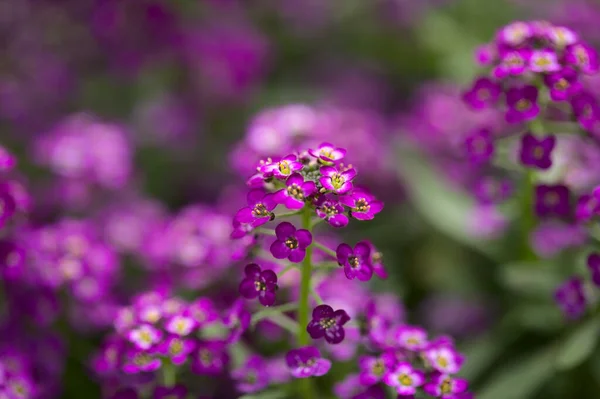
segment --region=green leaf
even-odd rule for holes
[[[513,342],[513,334],[509,336],[496,334],[488,334],[471,343],[462,350],[467,360],[461,370],[461,377],[465,378],[471,382],[483,374],[502,355],[509,344]]]
[[[526,356],[519,361],[503,368],[493,375],[489,383],[487,383],[477,396],[478,399],[530,399],[543,383],[551,378],[556,369],[553,366],[553,359],[555,356],[555,347],[547,347],[542,350]]]
[[[577,366],[586,360],[592,353],[597,345],[598,339],[600,332],[600,319],[595,318],[581,325],[570,335],[564,341],[559,349],[556,359],[556,367],[560,370],[566,370]]]
[[[549,298],[554,290],[562,280],[561,276],[557,275],[547,262],[542,261],[538,262],[526,262],[512,263],[500,267],[500,279],[504,286],[515,292],[529,296],[540,296]]]
[[[548,333],[549,332],[556,332],[564,327],[564,318],[556,305],[549,300],[542,303],[526,303],[515,308],[511,315],[521,327],[532,331]]]

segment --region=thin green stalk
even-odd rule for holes
[[[257,234],[258,233],[266,235],[275,236],[276,234],[275,230],[266,228],[258,228],[254,230]]]
[[[327,254],[333,257],[333,258],[337,258],[336,252],[333,250],[320,243],[316,242],[313,242],[313,245]]]
[[[176,378],[177,370],[176,366],[169,361],[166,361],[162,369],[163,385],[166,387],[171,387],[175,385],[176,383]]]
[[[298,304],[294,302],[295,303],[289,303],[274,307],[269,307],[255,313],[252,317],[251,322],[251,326],[256,325],[260,321],[264,319],[271,319],[275,315],[279,315],[286,312],[298,309]],[[294,335],[296,332],[294,330]]]

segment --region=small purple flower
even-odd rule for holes
[[[500,64],[493,69],[494,76],[499,79],[505,78],[508,76],[515,76],[524,74],[527,70],[530,57],[531,54],[529,50],[516,50],[514,51],[508,51],[501,55]]]
[[[272,211],[277,205],[273,194],[266,193],[261,189],[253,189],[248,192],[247,201],[248,206],[241,209],[235,214],[235,219],[242,224],[248,224],[255,228],[264,224],[273,219],[274,215]]]
[[[267,387],[269,383],[269,376],[267,372],[266,362],[260,356],[252,355],[247,360],[244,366],[232,371],[231,376],[237,383],[237,389],[243,393],[249,393],[258,392]]]
[[[127,336],[129,341],[133,343],[138,349],[145,350],[149,349],[159,342],[162,337],[161,331],[149,325],[145,324],[130,331]]]
[[[567,217],[570,213],[570,206],[569,189],[563,185],[538,185],[535,189],[535,210],[537,215],[541,217],[555,216],[562,217]]]
[[[388,274],[383,263],[383,254],[379,251],[377,249],[371,242],[367,242],[370,247],[370,251],[371,255],[370,262],[374,272],[380,279],[387,279]]]
[[[312,319],[307,326],[307,330],[313,339],[318,339],[324,337],[327,342],[331,344],[337,344],[343,341],[345,336],[345,332],[343,326],[351,319],[345,311],[340,309],[335,311],[329,305],[320,305],[315,307],[312,313]]]
[[[338,194],[344,194],[350,191],[353,187],[352,181],[356,175],[356,170],[353,168],[341,171],[331,166],[323,166],[320,170],[322,177],[320,177],[319,181],[324,188]]]
[[[196,345],[194,341],[190,339],[184,339],[179,336],[171,336],[158,346],[157,352],[164,356],[170,357],[172,363],[176,365],[181,365],[185,363],[190,353],[194,351]]]
[[[17,209],[17,205],[8,185],[2,184],[0,187],[0,229],[5,225],[7,221],[11,218]]]
[[[216,376],[221,374],[225,371],[226,367],[229,362],[229,357],[227,351],[227,345],[223,342],[217,341],[200,342],[193,353],[192,358],[191,371],[196,374],[201,375],[205,375]]]
[[[488,129],[479,129],[466,137],[465,142],[465,146],[467,154],[471,162],[479,164],[487,162],[494,156],[494,142],[491,133]]]
[[[586,297],[585,297],[583,281],[581,278],[576,276],[566,281],[557,288],[554,294],[554,298],[557,303],[566,317],[573,319],[577,319],[585,312],[586,306]]]
[[[600,253],[591,253],[587,258],[587,267],[590,272],[592,279],[592,281],[596,287],[600,287]]]
[[[342,148],[338,148],[329,143],[323,143],[319,145],[318,150],[309,149],[308,152],[310,155],[318,159],[323,163],[328,164],[336,163],[342,160],[345,156],[347,151]]]
[[[509,198],[513,191],[513,185],[511,179],[500,179],[496,177],[486,175],[477,180],[473,189],[475,196],[482,205],[488,205],[501,202]]]
[[[560,49],[572,44],[576,43],[579,39],[576,33],[572,30],[566,27],[560,26],[554,26],[550,28],[549,37],[553,44]]]
[[[399,347],[405,349],[412,351],[419,351],[425,348],[428,344],[427,336],[427,332],[423,329],[419,327],[407,325],[403,325],[398,328],[395,334],[395,339]]]
[[[230,344],[238,342],[242,334],[248,329],[251,319],[251,313],[246,309],[244,301],[241,299],[237,299],[227,311],[223,319],[223,325],[229,329],[229,335],[227,342]]]
[[[551,155],[556,143],[556,137],[552,135],[547,136],[539,139],[531,133],[524,134],[521,142],[520,157],[521,163],[526,166],[542,169],[544,170],[550,168],[552,164]]]
[[[518,123],[534,119],[540,113],[540,108],[537,101],[538,97],[538,90],[535,86],[529,85],[528,86],[511,88],[506,92],[506,101],[508,109],[505,116],[508,123]]]
[[[445,344],[437,344],[439,345],[434,345],[427,349],[424,354],[430,365],[436,370],[441,373],[450,374],[454,374],[458,372],[464,362],[464,357],[455,350],[452,346]]]
[[[290,370],[292,375],[297,378],[305,378],[315,376],[322,376],[328,373],[331,367],[331,361],[327,359],[322,358],[318,349],[313,346],[308,346],[290,350],[286,355],[286,361],[287,365]]]
[[[275,302],[275,293],[278,288],[277,281],[277,274],[271,270],[261,270],[260,266],[254,263],[251,263],[246,266],[244,271],[245,277],[240,284],[239,291],[242,296],[247,299],[253,299],[259,296],[259,302],[264,306],[272,306]]]
[[[577,220],[585,222],[591,219],[600,212],[600,188],[595,188],[591,194],[585,194],[581,196],[578,200],[576,207],[575,214]]]
[[[570,68],[564,68],[559,72],[549,74],[544,77],[545,84],[550,90],[550,96],[553,101],[566,101],[574,95],[581,91],[581,83],[579,82],[577,72]]]
[[[382,201],[378,201],[373,195],[363,190],[354,190],[351,194],[345,195],[340,197],[340,202],[350,208],[351,216],[356,219],[361,220],[372,220],[375,216],[378,213],[382,210],[384,205]]]
[[[137,350],[131,350],[125,354],[125,359],[122,370],[128,374],[136,374],[142,372],[147,372],[154,371],[160,368],[162,363],[160,359],[154,354],[145,351]]]
[[[298,161],[298,157],[294,154],[290,154],[278,161],[273,163],[267,164],[261,167],[260,171],[264,173],[266,177],[272,175],[280,179],[284,179],[290,176],[294,173],[300,171],[303,167],[302,163]]]
[[[583,91],[572,97],[570,102],[573,112],[581,126],[591,132],[600,118],[600,108],[595,97],[587,91]]]
[[[481,77],[475,81],[471,89],[463,94],[463,99],[472,109],[479,110],[492,106],[497,102],[502,90],[499,84],[486,77]]]
[[[276,203],[283,204],[286,208],[294,210],[303,209],[306,199],[313,195],[317,190],[316,184],[312,181],[304,181],[304,177],[298,173],[295,173],[286,179],[286,188],[282,189],[275,193],[274,198]]]
[[[24,248],[10,240],[0,240],[0,272],[3,277],[9,280],[20,278],[26,270],[26,253]]]
[[[443,399],[457,399],[459,394],[463,393],[468,389],[468,384],[467,380],[454,378],[447,374],[442,374],[436,373],[431,378],[430,382],[424,386],[424,391],[429,395]]]
[[[418,387],[424,383],[424,374],[418,370],[414,370],[409,362],[401,362],[396,365],[393,371],[389,372],[384,378],[385,384],[396,389],[397,393],[404,396],[413,395],[416,393]]]
[[[188,305],[184,312],[184,315],[191,317],[199,328],[207,324],[214,322],[219,319],[219,314],[214,304],[211,299],[202,297],[195,300],[195,301]]]
[[[282,222],[275,229],[276,235],[276,239],[270,247],[270,251],[276,259],[283,259],[287,258],[290,262],[297,263],[301,262],[304,258],[306,254],[306,249],[312,242],[312,235],[308,230],[302,229],[296,229],[294,225],[288,222]]]
[[[387,373],[393,370],[397,362],[397,356],[392,352],[384,352],[381,356],[377,357],[373,356],[362,356],[359,358],[360,378],[360,383],[366,386],[373,385],[382,380]]]
[[[577,68],[585,74],[592,75],[598,72],[600,68],[600,65],[598,55],[594,49],[588,45],[580,42],[569,46],[566,49],[564,58],[565,62]]]
[[[378,385],[374,385],[369,387],[365,390],[351,397],[351,399],[386,399],[385,391],[383,387]],[[407,396],[402,399],[409,399]]]
[[[17,162],[16,157],[12,154],[5,148],[1,145],[0,146],[0,172],[7,172],[11,170],[15,167]]]
[[[158,386],[154,389],[153,395],[153,399],[184,399],[188,392],[186,387],[182,385],[177,385],[172,387]]]
[[[369,281],[373,274],[373,269],[370,263],[371,248],[368,243],[363,241],[356,244],[353,250],[350,245],[343,243],[338,246],[336,250],[336,255],[338,263],[343,266],[346,277],[351,280],[355,278],[361,281]]]
[[[530,70],[538,73],[555,72],[560,70],[561,66],[558,61],[555,51],[548,49],[544,49],[540,50],[534,50],[531,55],[530,60]]]
[[[498,33],[497,39],[499,43],[505,44],[511,47],[517,47],[526,42],[530,38],[534,35],[534,31],[533,27],[529,24],[525,22],[519,21],[515,21],[503,27]]]
[[[167,322],[165,327],[167,331],[173,334],[181,336],[186,336],[190,334],[196,326],[196,322],[193,318],[180,315],[176,315]]]
[[[341,202],[332,195],[321,195],[316,202],[316,212],[319,217],[327,221],[332,227],[344,227],[348,225],[349,221],[348,217],[344,213],[345,208],[343,206]]]

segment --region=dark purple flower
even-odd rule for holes
[[[512,123],[518,123],[534,119],[540,113],[540,108],[537,101],[538,97],[538,90],[535,86],[529,85],[528,86],[511,88],[506,92],[506,101],[508,109],[505,116],[507,122]]]
[[[247,360],[244,366],[232,371],[231,376],[237,383],[236,385],[238,390],[243,393],[248,393],[259,392],[268,386],[270,380],[266,363],[260,356],[252,355]]]
[[[600,188],[596,187],[591,194],[585,194],[581,196],[578,200],[576,207],[575,214],[577,220],[585,222],[591,219],[600,212]]]
[[[4,278],[9,280],[16,279],[22,276],[25,271],[25,266],[26,254],[25,249],[18,245],[14,241],[6,240],[0,240],[0,272]]]
[[[436,373],[431,378],[430,382],[424,386],[424,391],[428,394],[434,397],[438,397],[444,399],[457,399],[458,395],[464,393],[468,387],[468,382],[463,379],[454,378],[447,374]]]
[[[585,43],[579,42],[566,47],[564,59],[566,63],[571,65],[586,74],[592,75],[598,72],[600,68],[600,65],[598,55],[594,49]]]
[[[187,307],[184,312],[184,315],[192,318],[195,322],[198,327],[201,327],[207,324],[214,322],[219,319],[219,314],[214,304],[211,299],[207,298],[200,297],[190,304]]]
[[[416,392],[418,387],[424,383],[424,375],[421,371],[413,369],[409,362],[399,362],[392,371],[385,375],[384,380],[385,384],[395,389],[399,395],[405,396],[414,395]]]
[[[321,195],[316,202],[316,212],[319,217],[327,221],[332,227],[344,227],[348,225],[349,221],[348,217],[344,213],[345,208],[343,206],[341,202],[332,195]]]
[[[589,131],[593,130],[600,116],[600,110],[596,98],[590,93],[586,91],[583,91],[573,96],[570,101],[573,112],[581,126]]]
[[[313,346],[308,346],[290,350],[286,355],[286,361],[287,365],[290,370],[292,375],[297,378],[304,378],[314,376],[321,376],[327,374],[331,367],[331,362],[327,359],[322,358],[318,349]]]
[[[254,228],[262,225],[268,222],[274,218],[273,210],[277,205],[273,194],[266,193],[261,189],[253,189],[248,192],[247,201],[248,206],[241,209],[236,213],[235,218],[240,224],[246,224],[250,225]]]
[[[357,394],[351,397],[351,399],[385,399],[385,391],[383,387],[378,385],[374,385],[369,387],[364,391]],[[410,399],[405,397],[402,399]]]
[[[343,326],[351,319],[345,311],[340,309],[335,311],[328,305],[319,305],[312,311],[312,318],[307,327],[307,331],[313,339],[318,339],[324,337],[327,342],[331,344],[337,344],[343,341],[345,336],[345,332]]]
[[[205,375],[216,376],[221,374],[225,371],[226,367],[229,362],[229,357],[227,351],[227,345],[221,341],[205,341],[198,344],[192,356],[191,372],[200,375]]]
[[[527,71],[531,52],[526,49],[521,50],[517,50],[505,52],[500,55],[500,63],[495,67],[493,72],[495,77],[499,79],[502,79],[508,76],[515,76],[523,74]]]
[[[122,388],[118,390],[111,396],[110,395],[110,399],[137,399],[139,398],[138,393],[135,389],[131,388]]]
[[[570,212],[570,206],[569,189],[563,185],[539,185],[535,187],[535,211],[538,216],[543,217],[553,216],[564,217],[568,216]]]
[[[555,72],[560,70],[561,66],[558,61],[556,51],[549,49],[544,49],[540,50],[534,50],[531,55],[530,60],[529,67],[532,72],[542,73]]]
[[[366,281],[370,280],[373,274],[373,268],[370,263],[371,248],[367,242],[360,242],[355,245],[354,249],[347,244],[343,243],[338,246],[336,250],[336,256],[339,264],[344,267],[344,271],[348,279],[352,280],[356,278],[361,281]]]
[[[238,342],[242,334],[248,329],[251,319],[251,313],[246,309],[244,301],[241,299],[237,299],[226,313],[223,319],[223,323],[230,331],[227,341],[230,344]]]
[[[563,68],[561,71],[546,75],[544,79],[546,85],[550,90],[550,96],[553,101],[566,101],[581,90],[581,85],[578,80],[578,76],[576,71],[570,68]]]
[[[162,364],[160,358],[155,355],[155,354],[140,350],[131,350],[125,354],[125,361],[122,369],[125,373],[130,374],[136,374],[142,372],[147,372],[154,371],[160,368]]]
[[[480,129],[468,135],[465,140],[465,146],[468,158],[474,163],[484,163],[489,161],[493,157],[495,148],[493,138],[490,131],[487,129]]]
[[[463,94],[463,99],[472,109],[479,110],[492,106],[497,102],[502,90],[499,84],[486,77],[481,77],[476,80],[470,90]]]
[[[583,281],[580,277],[572,277],[557,288],[554,294],[554,298],[557,303],[566,317],[573,319],[577,319],[585,312],[586,306],[586,297],[585,297]]]
[[[351,216],[356,219],[361,220],[372,220],[375,216],[378,213],[382,210],[384,205],[382,201],[378,201],[373,195],[363,190],[354,190],[351,194],[345,195],[340,197],[340,202],[350,208]]]
[[[512,181],[509,179],[500,179],[496,177],[486,175],[477,180],[473,190],[476,197],[481,204],[488,205],[501,202],[509,198],[512,193],[513,189]]]
[[[296,229],[295,226],[288,222],[282,222],[275,229],[276,235],[276,239],[270,247],[270,251],[276,259],[283,259],[287,258],[290,262],[297,263],[301,262],[304,258],[306,254],[306,249],[312,242],[312,235],[308,230],[302,229]]]
[[[521,142],[520,157],[521,163],[525,166],[533,167],[541,169],[546,169],[550,168],[552,164],[551,155],[556,143],[556,137],[552,135],[544,137],[539,139],[531,133],[524,134]]]
[[[295,173],[286,180],[286,188],[282,189],[275,193],[275,202],[279,204],[283,204],[286,208],[296,210],[303,208],[307,198],[314,194],[317,190],[316,184],[312,181],[304,181],[304,177],[298,173]]]
[[[154,389],[153,395],[153,399],[184,399],[188,393],[187,388],[183,385],[177,385],[172,387],[158,386]]]
[[[13,169],[15,166],[17,162],[16,157],[12,154],[5,148],[1,145],[0,146],[0,172],[7,172]]]
[[[16,202],[10,189],[8,185],[2,184],[0,187],[0,229],[5,225],[8,220],[12,217],[16,210],[17,206]]]
[[[273,175],[277,178],[282,179],[286,178],[290,176],[294,173],[300,171],[303,167],[302,163],[298,161],[298,156],[291,154],[286,156],[279,161],[263,165],[260,170],[266,177]]]
[[[379,251],[377,249],[371,242],[366,242],[369,244],[371,257],[370,258],[370,263],[372,267],[375,274],[381,279],[387,279],[388,274],[383,263],[383,254]]]
[[[185,363],[188,358],[189,354],[193,352],[196,346],[194,341],[190,339],[184,339],[179,336],[171,336],[159,345],[157,352],[166,357],[170,358],[172,363],[176,365],[181,365]]]
[[[245,277],[240,284],[239,291],[244,298],[251,299],[258,297],[260,302],[263,306],[270,306],[274,304],[275,300],[275,293],[278,288],[277,281],[277,274],[271,270],[266,270],[262,271],[259,265],[252,263],[246,266],[244,271]]]
[[[600,253],[591,253],[587,258],[587,266],[592,278],[592,280],[595,286],[600,287]]]
[[[366,386],[373,385],[382,380],[387,373],[392,371],[397,362],[397,356],[392,352],[384,352],[380,357],[372,356],[362,356],[359,358],[360,378],[360,383]]]
[[[322,162],[328,164],[336,163],[342,160],[345,156],[347,151],[342,148],[338,148],[329,143],[323,143],[319,145],[318,150],[309,149],[308,152],[310,155],[318,159]]]
[[[338,194],[344,194],[350,191],[353,187],[352,181],[356,175],[356,170],[352,168],[346,170],[340,171],[334,167],[328,166],[323,166],[320,170],[322,177],[320,177],[319,181],[324,188]]]

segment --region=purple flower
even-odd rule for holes
[[[256,355],[252,355],[247,360],[244,366],[232,371],[232,378],[237,381],[237,389],[243,393],[249,393],[258,392],[267,387],[269,383],[269,376],[267,372],[266,362],[261,357]]]
[[[467,136],[465,140],[465,145],[468,156],[473,163],[484,163],[489,161],[493,157],[494,151],[494,145],[493,138],[490,131],[487,129],[480,129]]]
[[[510,47],[517,47],[525,42],[534,35],[534,31],[533,26],[525,22],[519,21],[515,21],[505,26],[498,32],[497,39],[499,43],[507,45]]]
[[[323,166],[320,170],[322,177],[320,177],[319,181],[324,188],[338,194],[344,194],[350,191],[353,187],[352,181],[356,175],[356,170],[352,168],[339,172],[336,168],[329,166]]]
[[[550,90],[550,96],[553,101],[566,101],[574,95],[581,91],[581,85],[578,80],[578,76],[576,71],[570,68],[564,68],[559,72],[545,75],[544,80],[546,85]]]
[[[184,315],[191,317],[199,328],[205,325],[213,322],[219,319],[219,314],[213,303],[211,299],[202,297],[195,300],[195,301],[188,305],[184,312]]]
[[[556,137],[551,135],[539,139],[530,133],[527,133],[522,137],[520,153],[520,158],[521,162],[524,166],[535,167],[541,169],[548,169],[552,166],[551,154],[556,144]]]
[[[357,394],[351,397],[353,398],[350,399],[385,399],[385,393],[384,388],[378,385],[373,385],[368,388],[364,391]],[[409,398],[404,398],[407,399]]]
[[[512,123],[518,123],[534,119],[539,113],[540,109],[537,101],[538,95],[538,90],[535,86],[530,85],[522,87],[508,89],[506,96],[506,101],[508,109],[505,116],[507,122]]]
[[[191,372],[200,375],[206,375],[217,376],[224,372],[229,361],[229,357],[227,351],[227,345],[221,341],[207,341],[198,344],[192,356]]]
[[[263,165],[260,170],[265,176],[265,177],[274,176],[277,178],[282,179],[286,178],[299,171],[302,170],[303,166],[298,160],[297,155],[291,154],[286,156],[277,162],[275,162]]]
[[[568,216],[570,212],[570,208],[569,189],[563,185],[538,185],[535,189],[535,210],[537,215],[541,217],[555,216],[562,217]]]
[[[316,184],[312,181],[304,181],[304,177],[298,173],[295,173],[286,180],[286,188],[282,189],[275,193],[274,198],[276,203],[283,204],[286,208],[294,210],[302,209],[307,198],[314,194],[317,190]]]
[[[581,126],[589,131],[593,130],[600,116],[600,110],[596,98],[588,92],[583,91],[572,97],[570,102],[573,112]]]
[[[5,225],[8,220],[12,217],[16,210],[17,205],[8,185],[2,184],[0,187],[0,229]]]
[[[176,365],[181,365],[185,363],[187,359],[189,354],[193,352],[196,346],[195,342],[190,339],[183,339],[179,336],[171,336],[158,346],[157,352],[164,356],[170,357],[172,363]]]
[[[261,189],[254,189],[249,191],[247,198],[248,207],[243,208],[238,211],[234,219],[240,223],[249,225],[254,228],[262,225],[268,222],[274,218],[273,210],[277,205],[273,194],[267,194]]]
[[[0,172],[7,172],[11,170],[15,167],[17,162],[16,157],[12,154],[5,148],[1,145],[0,146]]]
[[[450,374],[454,374],[458,372],[464,362],[464,357],[457,352],[454,348],[446,343],[441,343],[443,344],[434,345],[425,350],[424,356],[432,367],[440,373]]]
[[[584,291],[583,280],[579,277],[572,277],[557,288],[554,294],[554,298],[557,303],[566,317],[573,319],[577,319],[585,312],[586,306],[586,299]]]
[[[552,26],[548,35],[550,39],[555,46],[559,48],[563,48],[569,45],[576,43],[579,39],[576,33],[572,30],[566,27],[560,26]]]
[[[277,274],[271,270],[266,270],[262,271],[259,265],[252,263],[246,266],[244,271],[245,277],[240,284],[239,289],[240,294],[245,298],[252,299],[259,297],[259,302],[264,306],[270,306],[274,304],[275,300],[275,292],[278,288],[277,281]]]
[[[540,50],[534,50],[531,55],[530,60],[530,70],[534,72],[540,73],[555,72],[560,70],[561,66],[558,61],[557,55],[553,50],[547,49]]]
[[[182,336],[186,336],[190,334],[196,326],[195,320],[190,317],[188,317],[181,315],[176,315],[169,320],[166,324],[165,329],[172,334]]]
[[[230,331],[227,341],[230,344],[238,342],[242,334],[248,329],[251,319],[251,313],[246,309],[244,301],[238,298],[228,310],[223,319],[223,323]]]
[[[499,179],[495,177],[486,175],[482,177],[476,182],[473,190],[476,197],[482,205],[488,205],[501,202],[509,198],[513,190],[513,186],[510,179]]]
[[[276,259],[283,259],[287,258],[290,262],[297,263],[301,262],[304,258],[306,254],[306,249],[312,242],[312,235],[308,230],[302,229],[296,229],[295,226],[288,222],[282,222],[275,229],[276,235],[276,239],[270,247],[270,251]]]
[[[463,94],[463,99],[472,109],[479,110],[492,106],[497,102],[502,90],[499,84],[486,77],[481,77],[475,81],[470,90]]]
[[[600,253],[591,253],[587,258],[587,266],[592,278],[593,283],[596,287],[600,287]]]
[[[499,79],[509,76],[516,76],[526,73],[531,53],[528,49],[521,50],[509,51],[501,55],[500,64],[493,69],[494,76]]]
[[[340,309],[335,311],[328,305],[319,305],[312,311],[312,318],[307,327],[307,331],[313,339],[318,339],[324,337],[327,342],[331,344],[337,344],[343,341],[345,336],[345,332],[343,326],[351,319],[345,311]]]
[[[125,373],[130,374],[136,374],[142,372],[147,372],[154,371],[160,368],[162,363],[160,359],[154,354],[145,351],[139,350],[132,350],[126,353],[125,358],[124,364],[122,369]]]
[[[370,251],[371,255],[370,262],[374,272],[380,279],[387,279],[388,274],[383,263],[383,254],[379,251],[377,249],[371,242],[367,242],[370,247]]]
[[[316,212],[319,217],[327,221],[332,227],[344,227],[349,224],[349,219],[344,213],[344,208],[341,202],[331,195],[324,195],[319,197],[316,203]]]
[[[26,254],[25,249],[18,245],[14,241],[6,240],[0,240],[0,272],[4,278],[10,280],[20,278],[25,271],[25,266]]]
[[[600,65],[598,55],[594,49],[586,44],[582,42],[567,46],[565,53],[564,59],[566,63],[572,65],[581,71],[586,74],[593,75],[599,71]]]
[[[287,365],[290,370],[292,375],[297,378],[304,378],[314,376],[322,376],[328,373],[331,367],[331,361],[328,360],[321,357],[319,350],[313,346],[308,346],[290,350],[286,355],[286,361]]]
[[[376,200],[374,196],[363,190],[356,190],[351,193],[340,197],[340,202],[350,208],[351,216],[356,219],[361,220],[372,220],[376,214],[380,212],[383,208],[383,202]]]
[[[436,373],[431,378],[430,382],[424,386],[424,390],[427,394],[444,399],[457,399],[458,395],[466,391],[468,387],[468,382],[463,379],[456,379],[447,374],[442,374]]]
[[[387,373],[393,370],[397,362],[397,356],[392,352],[384,352],[380,357],[370,356],[362,356],[359,358],[360,378],[360,383],[366,386],[373,385],[382,380]]]
[[[409,362],[401,362],[391,371],[384,377],[385,384],[396,389],[397,393],[404,396],[413,395],[416,393],[418,387],[424,383],[424,376],[422,372],[418,370],[414,370]]]
[[[329,164],[335,163],[341,161],[345,156],[347,151],[342,148],[338,148],[329,143],[323,143],[319,145],[318,150],[309,149],[308,152],[310,155],[320,160],[322,163]]]
[[[162,332],[149,325],[145,324],[130,331],[127,336],[129,341],[133,343],[138,349],[145,350],[149,349],[159,342],[162,336]]]
[[[589,194],[582,195],[578,200],[576,207],[575,214],[576,218],[580,221],[588,221],[600,212],[600,189],[596,188]]]
[[[428,344],[427,336],[427,332],[423,329],[419,327],[407,325],[403,325],[398,328],[395,334],[395,339],[399,347],[405,349],[412,351],[419,351],[425,348]]]
[[[361,281],[366,281],[370,280],[373,274],[373,269],[370,263],[371,248],[367,242],[360,242],[355,245],[354,249],[347,244],[343,243],[338,246],[336,250],[336,256],[339,264],[344,267],[344,271],[348,279],[352,280],[356,278]]]
[[[182,385],[177,385],[172,387],[158,386],[154,389],[153,395],[153,399],[184,399],[188,392],[186,387]]]

